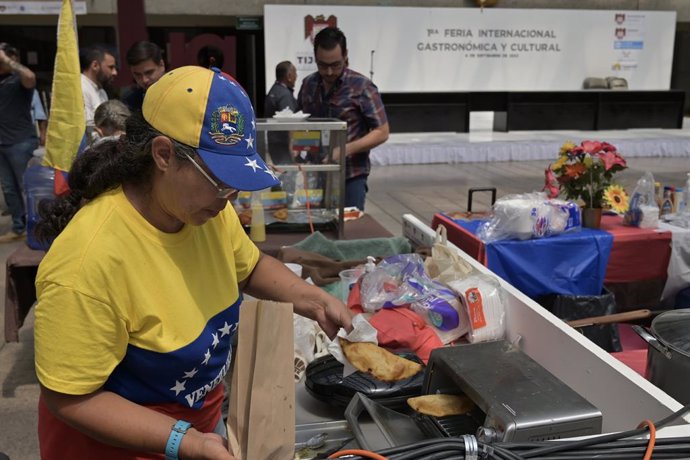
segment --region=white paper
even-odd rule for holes
[[[366,320],[362,314],[357,314],[352,320],[353,330],[348,334],[342,327],[338,332],[337,337],[341,337],[351,342],[370,342],[378,345],[377,334],[377,330]],[[349,362],[345,357],[342,351],[339,340],[333,340],[328,346],[329,353],[335,357],[340,362],[344,364],[343,377],[346,377],[357,371]]]

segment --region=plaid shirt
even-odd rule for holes
[[[298,108],[316,117],[337,118],[347,122],[347,143],[362,137],[372,129],[383,125],[388,122],[383,104],[377,88],[370,79],[346,67],[343,72],[330,91],[326,94],[321,76],[316,72],[308,76],[303,81],[298,96]],[[369,174],[371,168],[368,151],[346,157],[346,179]]]

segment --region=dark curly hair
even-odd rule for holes
[[[38,210],[40,219],[33,231],[37,240],[46,243],[52,242],[66,226],[81,207],[101,194],[124,184],[144,185],[150,182],[154,166],[154,162],[151,153],[151,145],[154,138],[163,135],[148,124],[138,112],[128,118],[126,125],[126,134],[116,140],[104,140],[93,145],[77,156],[70,169],[68,179],[70,193],[54,200],[44,200],[39,203]],[[171,139],[175,148],[176,155],[179,159],[188,160],[183,151],[193,157],[197,154],[193,148]]]

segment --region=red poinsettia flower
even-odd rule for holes
[[[555,175],[551,168],[550,164],[545,171],[545,184],[542,190],[543,191],[547,192],[548,198],[557,198],[559,194],[559,188],[557,180]]]

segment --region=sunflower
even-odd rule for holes
[[[624,213],[627,211],[629,204],[629,197],[622,186],[613,184],[608,187],[604,192],[604,199],[606,203],[610,206],[612,210],[618,213]]]

